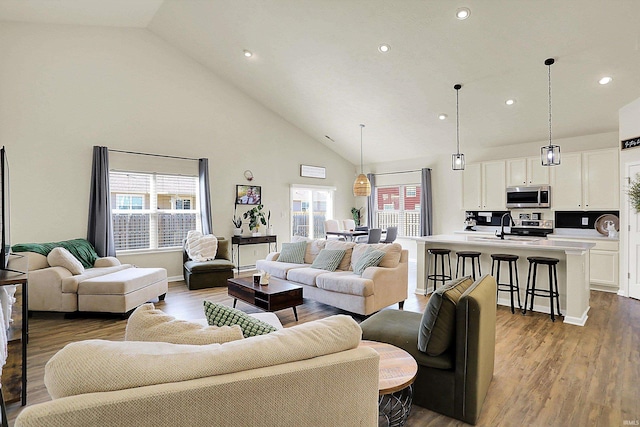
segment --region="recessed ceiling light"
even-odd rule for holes
[[[468,18],[470,15],[470,9],[465,7],[463,7],[456,10],[456,18],[460,20],[464,20]]]
[[[602,77],[599,81],[598,80],[599,84],[604,85],[608,84],[613,81],[612,77],[608,76],[604,76],[606,77]]]
[[[389,51],[390,50],[390,46],[387,44],[381,44],[378,48],[378,49],[381,53],[385,53]]]
[[[507,99],[505,102],[505,104],[510,106],[516,103],[517,102],[513,99]]]
[[[438,117],[440,120],[444,120],[448,117],[447,114],[442,113],[438,115]]]
[[[253,53],[250,51],[245,49],[243,52],[244,56],[248,58],[253,56]]]

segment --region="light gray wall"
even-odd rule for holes
[[[133,29],[0,23],[0,143],[7,147],[11,172],[12,242],[48,242],[86,236],[92,145],[102,145],[116,149],[209,159],[214,234],[232,236],[235,184],[244,184],[243,170],[252,169],[255,178],[252,183],[263,187],[265,208],[271,210],[275,231],[284,241],[289,234],[289,186],[294,183],[333,186],[337,187],[335,208],[337,218],[348,218],[354,202],[351,190],[356,167],[185,55],[144,29]],[[119,257],[124,261],[143,266],[165,266],[170,276],[181,275],[181,253],[169,253]],[[299,177],[300,163],[327,167],[327,178],[323,180]],[[247,263],[266,254],[266,245],[246,248],[243,258]]]

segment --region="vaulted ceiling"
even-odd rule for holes
[[[461,149],[491,147],[549,139],[548,70],[543,61],[551,57],[557,60],[551,68],[553,124],[553,138],[571,137],[618,130],[618,108],[640,97],[640,0],[189,0],[0,0],[0,21],[8,21],[145,28],[177,48],[323,144],[357,165],[360,160],[360,123],[364,123],[365,164],[456,151],[456,82],[463,85],[459,95]],[[456,11],[464,6],[471,11],[467,20],[456,19]],[[597,83],[605,75],[614,79],[607,86]],[[391,46],[386,54],[377,50],[382,43]],[[516,100],[512,106],[505,105],[507,98]],[[254,56],[244,57],[243,50],[252,52]],[[449,117],[439,120],[441,112]]]

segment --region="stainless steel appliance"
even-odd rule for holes
[[[506,192],[506,208],[549,208],[551,199],[550,186],[546,185],[539,186],[517,187],[507,187]]]
[[[510,232],[512,234],[524,236],[537,236],[544,237],[553,232],[553,220],[514,219],[515,225],[512,226]]]

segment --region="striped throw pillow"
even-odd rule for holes
[[[278,256],[277,261],[282,262],[300,264],[304,264],[304,258],[306,250],[307,242],[302,240],[301,242],[291,243],[283,243],[279,257]]]
[[[313,268],[325,270],[330,271],[335,271],[340,263],[345,254],[346,250],[340,250],[322,249],[319,253],[311,266]]]
[[[372,250],[374,249],[368,251],[360,257],[354,266],[353,270],[354,274],[361,275],[367,267],[373,266],[377,266],[386,254],[383,250]]]

